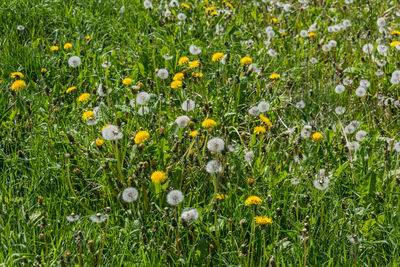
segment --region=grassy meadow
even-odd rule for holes
[[[0,266],[340,266],[400,266],[400,175],[399,164],[400,142],[400,6],[397,1],[355,0],[228,0],[216,0],[12,0],[0,2]]]

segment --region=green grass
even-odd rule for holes
[[[0,265],[9,266],[33,265],[54,266],[305,266],[398,266],[400,262],[399,183],[399,153],[387,144],[399,142],[399,104],[381,104],[377,94],[400,101],[399,86],[391,83],[392,73],[399,68],[400,51],[389,45],[400,37],[389,32],[400,30],[398,8],[395,1],[357,1],[348,5],[341,0],[310,1],[307,10],[297,1],[292,1],[291,11],[260,1],[232,1],[233,9],[230,16],[222,11],[230,9],[221,1],[188,1],[190,8],[170,7],[171,17],[164,17],[165,7],[153,0],[154,10],[146,10],[138,0],[92,1],[13,1],[0,3],[0,169]],[[263,100],[270,103],[270,109],[263,113],[273,124],[261,135],[254,134],[254,127],[266,126],[258,117],[250,115],[248,110]],[[101,138],[104,124],[115,124],[124,135],[117,143],[105,140],[104,146],[96,147],[95,140]],[[149,114],[142,116],[129,103],[141,91],[150,93]],[[91,110],[99,105],[101,113],[96,125],[90,126],[81,118],[84,111]],[[18,70],[23,73],[27,87],[18,92],[10,90],[14,79],[9,76]],[[125,203],[120,196],[128,185],[137,188],[140,197],[134,203]],[[185,200],[175,208],[167,203],[166,195],[173,189],[182,191]],[[326,190],[317,190],[313,184],[321,169],[325,169],[330,182]],[[211,153],[206,144],[213,137],[220,137],[226,142],[223,152]],[[312,132],[323,133],[321,143],[300,136],[304,125],[312,125]],[[357,151],[348,151],[346,141],[355,141],[359,129],[368,132]],[[180,217],[186,207],[198,209],[199,219],[186,224]],[[207,174],[206,165],[212,159],[220,160],[223,171],[217,174]],[[200,67],[192,70],[177,63],[181,56],[200,61]],[[151,181],[151,174],[156,170],[166,172],[167,180],[159,186]],[[363,78],[372,83],[362,99],[354,93]],[[340,23],[347,18],[353,25],[336,33],[327,31],[329,26]],[[182,88],[171,89],[172,77],[179,72],[185,72]],[[83,93],[91,93],[89,101],[75,103],[74,94],[65,91],[76,85],[76,98]],[[139,130],[148,131],[151,137],[139,146],[133,140]],[[335,87],[347,77],[353,80],[343,94],[335,94]],[[248,55],[260,70],[259,75],[239,62]],[[260,197],[263,203],[255,207],[245,206],[244,202],[251,194]],[[97,212],[104,214],[108,208],[108,220],[98,225],[89,218]],[[313,23],[317,24],[316,37],[299,37],[300,30],[308,30]],[[181,115],[188,115],[192,123],[180,129],[174,121]],[[187,99],[195,100],[196,108],[189,112],[182,111],[181,104]],[[109,101],[96,92],[100,83],[111,89]],[[268,216],[274,223],[257,227],[254,216]],[[68,65],[68,58],[78,55],[83,63],[75,70]],[[345,134],[344,129],[354,119],[361,123],[355,132]],[[215,52],[227,54],[226,64],[211,61]],[[376,20],[385,16],[387,34],[380,33]],[[212,129],[203,129],[201,123],[211,117],[218,125]],[[170,76],[165,80],[158,79],[156,69],[167,68]],[[220,201],[215,198],[214,181],[218,181],[218,192],[229,197]],[[334,39],[338,45],[325,53],[321,47]],[[202,49],[200,55],[190,55],[189,48],[193,43]],[[367,42],[375,46],[372,56],[361,50]],[[77,222],[68,222],[66,218],[71,212],[81,216]],[[385,56],[377,52],[377,44],[389,46]],[[265,30],[270,25],[276,34],[269,41]],[[254,158],[249,164],[244,156],[247,151],[254,151]],[[218,14],[212,17],[204,8],[214,6]],[[347,108],[342,116],[334,113],[338,105]],[[176,15],[181,12],[188,16],[184,22],[179,22]],[[373,59],[386,60],[386,66],[379,67]],[[362,240],[353,244],[348,238],[355,235]],[[132,78],[132,85],[123,85],[123,78]],[[65,42],[74,45],[71,50],[63,50]],[[269,79],[272,72],[281,75],[277,80]],[[279,54],[274,57],[267,55],[270,48]],[[110,68],[102,68],[103,61],[111,61]],[[227,150],[230,144],[236,144],[236,152]],[[193,138],[188,133],[199,129],[199,134]],[[302,100],[306,106],[301,109],[295,105]],[[204,74],[201,78],[192,77],[192,72]],[[58,52],[49,50],[52,45],[59,46]],[[291,183],[295,177],[301,179],[298,185]],[[165,53],[174,57],[170,60],[164,59]],[[224,28],[216,35],[217,25]],[[26,28],[21,31],[17,29],[18,24]]]

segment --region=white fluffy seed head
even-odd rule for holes
[[[338,115],[340,115],[344,114],[345,110],[346,110],[345,107],[339,106],[335,108],[335,113]]]
[[[309,125],[305,125],[301,131],[301,137],[304,138],[309,138],[311,136],[312,130],[312,126]]]
[[[206,171],[211,174],[216,173],[220,173],[222,171],[222,167],[220,163],[219,162],[215,160],[212,160],[208,162],[206,166]]]
[[[373,44],[369,43],[368,43],[364,45],[362,49],[365,54],[372,54],[374,48]]]
[[[199,216],[197,209],[193,208],[195,209],[186,209],[182,212],[181,216],[181,220],[185,222],[186,223],[190,223],[197,220]]]
[[[198,55],[202,52],[200,48],[193,44],[191,46],[190,44],[189,51],[192,55]]]
[[[178,20],[182,21],[186,20],[187,16],[183,13],[179,13],[177,16]]]
[[[173,190],[169,192],[167,196],[167,203],[172,206],[176,206],[182,202],[184,198],[184,196],[182,192],[178,190]]]
[[[395,70],[392,74],[391,79],[391,83],[394,85],[396,85],[400,83],[400,70]]]
[[[351,124],[347,125],[344,129],[344,130],[346,134],[350,134],[354,133],[355,129],[354,125]]]
[[[253,107],[248,110],[248,113],[253,116],[258,116],[260,115],[260,111],[258,107],[256,106]]]
[[[366,88],[365,88],[361,86],[360,86],[356,89],[355,94],[359,97],[363,97],[365,96],[367,91]]]
[[[184,101],[181,106],[182,110],[186,111],[184,112],[189,112],[193,110],[195,107],[196,106],[194,101],[189,99],[188,99]]]
[[[305,107],[305,103],[302,99],[301,101],[297,102],[295,106],[297,107],[295,108],[302,109]]]
[[[122,139],[123,135],[120,131],[119,133],[118,127],[113,125],[109,125],[104,128],[102,132],[102,135],[105,140],[113,141]]]
[[[149,113],[149,108],[145,106],[141,106],[138,111],[138,114],[141,116],[145,115]]]
[[[358,142],[356,141],[352,141],[354,142],[347,142],[346,147],[347,145],[347,147],[350,151],[354,151],[358,150],[360,146]]]
[[[270,107],[270,104],[265,101],[261,101],[258,105],[259,106],[257,106],[260,112],[262,113],[268,111]]]
[[[167,69],[163,68],[161,69],[159,69],[157,73],[157,76],[161,79],[167,79],[169,75],[169,73]]]
[[[340,84],[335,87],[335,92],[338,94],[340,94],[344,92],[345,91],[345,87],[342,85]]]
[[[176,118],[175,123],[181,128],[186,127],[190,121],[190,118],[188,116],[184,115],[182,116],[180,116]]]
[[[139,194],[137,189],[133,187],[125,188],[122,194],[122,200],[129,203],[137,200]]]
[[[74,68],[78,67],[81,63],[81,59],[77,56],[73,56],[69,58],[68,63],[72,68]]]
[[[144,105],[148,102],[150,98],[150,94],[149,94],[146,92],[140,92],[136,97],[136,103],[140,105]]]
[[[313,182],[314,187],[319,190],[326,190],[328,188],[330,180],[327,178],[316,178]]]
[[[225,143],[223,139],[216,137],[215,137],[211,139],[207,142],[207,148],[212,152],[219,152],[223,150],[225,145]]]
[[[367,132],[363,130],[359,130],[356,134],[356,140],[360,142],[362,142],[365,138],[367,134]]]
[[[244,158],[246,162],[251,163],[253,160],[255,156],[253,151],[249,151],[245,153]]]

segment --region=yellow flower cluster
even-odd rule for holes
[[[85,121],[90,118],[94,118],[95,116],[94,112],[91,110],[87,111],[85,111],[82,116],[82,119]]]
[[[83,102],[89,100],[90,96],[90,94],[88,93],[84,93],[80,95],[78,99],[79,102]]]
[[[217,125],[215,121],[211,119],[207,119],[202,122],[202,127],[205,128],[213,128]]]
[[[150,139],[150,134],[146,131],[139,131],[136,135],[134,139],[135,143],[138,144],[144,143],[149,137]]]
[[[262,202],[262,200],[257,196],[251,196],[247,198],[245,202],[245,206],[256,206],[261,204]]]
[[[151,176],[151,178],[152,182],[157,183],[161,183],[165,181],[166,180],[166,176],[165,172],[159,171],[155,171]]]
[[[270,218],[266,216],[256,216],[255,215],[254,220],[258,225],[263,226],[261,225],[272,224],[273,222],[274,221]]]

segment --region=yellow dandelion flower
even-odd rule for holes
[[[41,73],[46,73],[47,71],[47,69],[46,68],[42,68],[41,71]]]
[[[255,215],[254,220],[258,225],[263,226],[261,225],[272,224],[273,222],[274,221],[270,218],[266,216],[256,216]]]
[[[278,20],[276,19],[278,18],[272,18],[272,22],[275,24],[276,24]]]
[[[205,119],[202,123],[202,127],[205,128],[213,128],[218,124],[212,119]]]
[[[187,64],[189,62],[189,58],[184,56],[182,57],[180,57],[178,61],[178,65],[181,66]]]
[[[224,54],[220,52],[216,52],[218,53],[214,53],[212,57],[212,61],[214,62],[219,61],[224,57]]]
[[[279,79],[280,77],[280,75],[276,73],[274,73],[270,75],[269,78],[272,79]]]
[[[200,65],[200,61],[198,60],[193,61],[189,62],[189,68],[192,69],[196,68]]]
[[[287,33],[286,32],[282,32],[281,35],[283,37],[287,36]]]
[[[322,135],[320,132],[315,132],[312,136],[312,140],[316,142],[318,142],[322,141],[323,136]]]
[[[191,131],[189,134],[190,136],[194,138],[195,137],[197,136],[198,132],[198,130],[193,130],[195,131]]]
[[[92,40],[91,39],[91,36],[89,35],[84,38],[88,41]]]
[[[228,2],[225,2],[226,6],[233,10],[234,8],[232,4]]]
[[[63,50],[68,50],[72,48],[74,46],[70,43],[66,43],[63,48],[65,49]]]
[[[26,86],[26,85],[25,81],[21,80],[16,80],[16,81],[12,83],[11,88],[12,91],[16,91],[16,92],[21,90],[25,88]]]
[[[390,43],[390,45],[391,47],[395,47],[400,44],[400,41],[394,41]]]
[[[95,116],[94,112],[91,110],[87,111],[85,111],[82,116],[82,119],[85,121],[90,118],[94,118]]]
[[[24,75],[20,72],[15,72],[11,73],[11,78],[15,78],[22,79],[24,78]]]
[[[254,183],[256,181],[252,178],[248,178],[247,181],[248,184],[250,185]]]
[[[144,143],[149,137],[150,139],[150,134],[146,131],[139,131],[136,135],[134,139],[135,143],[135,144],[139,144]]]
[[[271,121],[266,117],[261,114],[259,116],[261,120],[262,121],[269,127],[273,126],[272,125]]]
[[[97,139],[95,143],[97,147],[101,147],[104,143],[104,140],[102,139]]]
[[[244,57],[240,60],[240,62],[242,66],[251,65],[252,63],[252,59],[249,57],[246,56]]]
[[[400,31],[396,30],[392,30],[391,33],[391,35],[400,35]]]
[[[259,127],[255,127],[254,132],[254,134],[259,134],[264,133],[266,132],[266,128],[262,126],[257,126]]]
[[[52,51],[58,51],[59,47],[57,46],[51,46],[50,49]]]
[[[214,8],[216,7],[212,6],[204,9],[206,10],[204,11],[208,12],[212,12],[212,11],[216,9]]]
[[[200,78],[203,77],[203,73],[194,73],[193,71],[192,76],[196,78]]]
[[[188,9],[191,7],[187,4],[183,3],[181,3],[181,7],[185,7],[184,8]]]
[[[218,12],[217,11],[213,11],[209,14],[212,16],[214,16],[218,14]]]
[[[229,199],[229,196],[224,194],[218,194],[214,197],[217,199],[221,200],[225,199]]]
[[[151,178],[152,182],[157,183],[161,183],[165,181],[166,180],[166,176],[165,172],[160,171],[156,171],[152,173]]]
[[[184,78],[184,74],[180,72],[178,73],[176,73],[173,78],[174,82],[175,80],[182,81]]]
[[[174,89],[182,87],[183,83],[181,81],[177,80],[176,80],[172,82],[171,81],[170,87]]]
[[[317,37],[317,34],[315,32],[311,32],[307,35],[310,37]]]
[[[83,102],[89,100],[90,96],[90,94],[88,93],[84,93],[80,95],[78,99],[79,102]]]
[[[128,85],[132,83],[132,79],[130,78],[127,78],[123,79],[122,83],[125,85]]]
[[[69,93],[76,90],[77,89],[74,85],[73,87],[69,87],[66,91],[66,93]]]
[[[262,201],[258,196],[251,196],[247,198],[245,202],[245,206],[259,205],[263,202]]]

